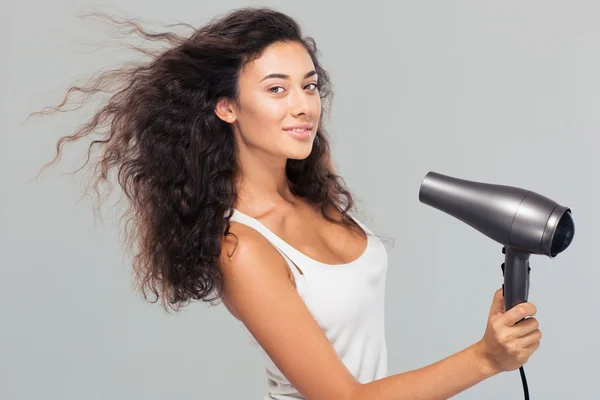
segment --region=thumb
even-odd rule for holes
[[[490,319],[493,319],[501,315],[505,312],[504,298],[503,293],[503,289],[501,288],[496,291],[494,295],[489,315]]]

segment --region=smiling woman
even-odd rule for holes
[[[128,201],[126,238],[135,252],[133,265],[141,291],[153,293],[168,308],[178,309],[190,302],[222,300],[266,355],[267,399],[355,400],[445,399],[504,369],[516,367],[536,350],[539,338],[533,318],[513,329],[512,325],[535,310],[528,303],[500,317],[495,314],[503,303],[497,292],[484,339],[441,362],[414,371],[388,376],[384,316],[384,295],[388,258],[384,246],[368,228],[352,216],[353,199],[340,177],[333,172],[329,145],[323,122],[331,94],[328,74],[318,61],[315,42],[303,36],[299,25],[289,16],[268,8],[246,8],[233,11],[184,37],[169,33],[148,33],[133,21],[122,25],[150,40],[166,41],[172,46],[145,64],[105,73],[87,86],[69,89],[91,94],[110,90],[115,82],[121,84],[103,107],[80,129],[57,143],[57,161],[65,143],[82,139],[98,131],[102,136],[89,147],[101,149],[93,183],[97,190],[114,169]]]
[[[216,107],[217,115],[225,121],[234,124],[234,135],[240,135],[235,141],[245,147],[239,153],[245,153],[247,149],[252,152],[259,150],[266,154],[281,167],[281,162],[287,159],[304,160],[310,155],[318,130],[321,113],[321,99],[319,89],[319,75],[314,68],[314,61],[303,43],[282,41],[269,45],[260,56],[244,66],[239,73],[238,87],[239,95],[234,99],[220,99]]]

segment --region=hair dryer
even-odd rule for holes
[[[423,180],[419,194],[420,202],[444,212],[462,221],[504,246],[505,260],[503,269],[504,275],[504,293],[506,310],[528,300],[529,284],[529,258],[531,254],[545,255],[552,258],[562,252],[571,244],[574,234],[574,225],[570,209],[534,192],[514,187],[469,181],[447,176],[430,171]]]
[[[419,190],[419,201],[446,213],[469,225],[490,238],[503,245],[505,260],[502,269],[504,277],[503,290],[506,310],[528,300],[529,290],[529,259],[531,254],[545,255],[552,258],[565,250],[572,242],[574,235],[574,225],[570,209],[534,192],[510,186],[477,182],[451,177],[430,171],[425,177]],[[525,398],[529,399],[523,367],[520,370],[525,392]]]

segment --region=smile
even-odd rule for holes
[[[293,128],[291,129],[284,129],[284,131],[288,133],[291,136],[297,139],[305,139],[309,138],[311,133],[311,129],[309,128]]]

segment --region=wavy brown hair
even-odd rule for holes
[[[104,72],[83,86],[70,86],[61,104],[39,114],[61,111],[73,93],[77,92],[87,97],[97,93],[111,93],[105,104],[82,126],[71,135],[61,137],[56,146],[56,156],[46,167],[59,160],[64,144],[85,138],[104,129],[89,145],[85,165],[89,163],[92,149],[100,150],[91,182],[97,193],[100,184],[108,181],[110,172],[114,171],[128,201],[126,235],[129,250],[134,251],[133,264],[137,286],[148,300],[148,290],[169,307],[176,310],[186,303],[196,300],[211,302],[221,297],[223,277],[219,264],[222,240],[230,233],[230,217],[237,200],[236,183],[238,171],[236,142],[230,125],[218,118],[214,110],[219,98],[238,99],[238,74],[245,64],[259,56],[266,47],[276,42],[299,42],[310,54],[319,77],[318,87],[323,109],[312,152],[305,160],[288,160],[286,170],[292,192],[320,209],[323,216],[329,221],[355,227],[347,213],[354,208],[352,196],[341,178],[331,170],[329,140],[322,124],[332,97],[329,76],[317,59],[318,51],[314,40],[303,35],[299,24],[287,15],[269,8],[243,8],[231,11],[198,29],[183,23],[193,32],[187,36],[170,32],[152,33],[133,20],[118,20],[105,14],[93,13],[108,19],[130,33],[136,33],[148,41],[166,43],[169,48],[156,52],[134,47],[152,57],[149,61]],[[334,209],[342,214],[342,219],[335,218],[329,213]]]

